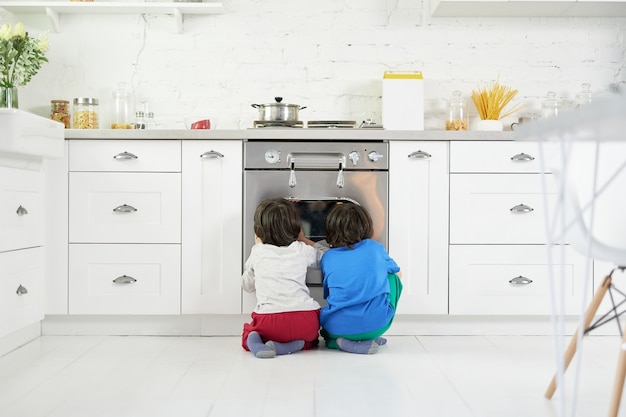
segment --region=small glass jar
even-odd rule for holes
[[[553,117],[558,116],[559,112],[560,103],[556,96],[556,92],[552,91],[548,91],[546,97],[542,103],[542,117],[545,119]]]
[[[453,96],[448,103],[448,114],[446,122],[446,130],[454,130],[458,131],[463,130],[468,130],[469,120],[467,110],[467,102],[462,96],[461,91],[453,91]]]
[[[591,85],[588,83],[583,83],[581,86],[581,90],[576,96],[576,109],[580,109],[584,106],[590,103],[592,99]]]
[[[68,100],[51,100],[50,119],[58,122],[63,123],[65,128],[68,129],[71,127],[70,120],[71,120]]]
[[[74,129],[99,129],[99,110],[98,99],[92,98],[75,98],[73,104],[73,125]]]
[[[131,110],[132,104],[132,93],[127,88],[126,83],[118,83],[118,89],[113,92],[113,101],[111,119],[111,129],[133,129],[132,119],[131,121],[132,114]]]

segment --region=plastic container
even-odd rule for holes
[[[126,83],[122,82],[118,84],[118,89],[113,92],[113,96],[111,120],[111,129],[133,129],[132,116],[132,94],[130,90],[128,90]]]
[[[73,102],[73,129],[99,129],[99,106],[98,99],[94,98],[75,98]]]
[[[454,130],[459,131],[464,130],[468,130],[469,120],[467,109],[467,102],[462,96],[461,91],[453,91],[453,96],[448,102],[448,114],[446,122],[446,130]]]
[[[546,97],[542,103],[542,117],[545,119],[558,116],[560,107],[560,103],[556,96],[556,92],[552,91],[549,91],[546,96]]]
[[[71,128],[70,104],[69,100],[51,100],[50,119],[64,124],[64,127],[67,129]]]

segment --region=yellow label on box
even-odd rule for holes
[[[386,79],[423,79],[422,71],[386,71],[383,78]]]

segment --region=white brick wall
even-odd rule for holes
[[[302,120],[338,119],[361,120],[371,117],[380,121],[382,74],[389,69],[418,69],[424,71],[427,106],[426,128],[443,128],[439,118],[446,100],[454,89],[460,89],[468,98],[472,90],[499,77],[500,81],[519,90],[518,100],[528,104],[528,112],[536,110],[548,89],[571,101],[583,82],[591,83],[593,91],[605,91],[609,84],[626,82],[626,18],[430,18],[429,3],[416,0],[318,0],[313,2],[274,0],[224,0],[224,14],[213,16],[194,16],[184,19],[184,33],[175,35],[173,18],[166,16],[118,16],[62,15],[60,33],[49,33],[51,48],[48,62],[29,85],[20,89],[20,107],[43,115],[47,115],[50,99],[86,96],[101,98],[102,125],[108,125],[111,94],[120,80],[131,83],[138,99],[147,101],[162,127],[182,127],[182,116],[189,114],[206,114],[216,118],[218,129],[250,128],[259,114],[249,104],[272,102],[274,96],[283,96],[286,102],[308,106],[299,114]],[[33,35],[48,27],[45,15],[22,18]],[[4,15],[6,21],[16,21],[14,16]]]

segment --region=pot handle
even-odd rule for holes
[[[254,108],[258,108],[262,106],[258,104],[257,104],[252,104],[250,105]]]

